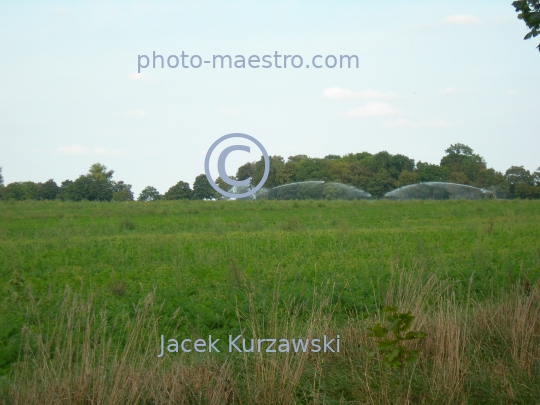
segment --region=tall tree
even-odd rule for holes
[[[479,155],[474,153],[473,149],[466,145],[459,143],[452,145],[444,151],[448,154],[441,159],[440,166],[448,169],[450,173],[464,173],[468,179],[467,184],[475,182],[481,170],[486,169],[486,164],[483,158]],[[452,177],[458,179],[463,179],[459,182],[463,183],[466,180],[461,176],[457,174],[453,174]]]
[[[280,172],[283,170],[284,164],[284,159],[280,156],[269,156],[270,167],[269,171],[269,175],[264,185],[264,187],[270,188],[279,185]],[[252,178],[251,182],[252,186],[256,186],[261,180],[264,174],[265,168],[265,163],[263,157],[259,161],[254,164]]]
[[[254,164],[250,162],[247,163],[239,167],[236,174],[235,179],[239,181],[247,179],[253,176],[254,170]]]
[[[156,201],[161,199],[161,197],[158,190],[155,188],[151,186],[146,186],[141,192],[138,198],[136,199],[139,201],[145,202],[152,201]]]
[[[134,196],[131,190],[132,185],[124,183],[123,181],[116,182],[112,180],[111,184],[113,193],[112,197],[112,201],[120,202],[127,201],[134,201]]]
[[[62,182],[62,198],[77,201],[85,200],[94,201],[109,201],[112,199],[114,191],[114,183],[112,179],[114,171],[110,170],[107,170],[107,167],[99,163],[95,163],[90,168],[87,174],[81,176],[71,183],[64,185]]]
[[[442,167],[438,165],[426,163],[419,161],[417,164],[418,181],[422,182],[439,181],[443,182],[447,180],[450,173],[447,167]]]
[[[38,189],[36,195],[36,200],[55,200],[60,190],[60,189],[54,180],[50,179],[44,183],[38,183]]]
[[[90,178],[94,180],[111,181],[113,176],[114,172],[113,170],[108,171],[106,166],[103,165],[99,163],[94,163],[96,164],[92,164],[87,175]]]
[[[414,171],[405,170],[400,173],[396,186],[401,187],[412,184],[418,183],[418,173]]]
[[[536,36],[540,35],[540,0],[519,0],[512,3],[518,13],[518,18],[524,20],[525,24],[532,30],[523,38],[526,40]],[[540,45],[537,46],[540,52]]]
[[[528,186],[534,186],[535,182],[534,176],[527,170],[522,166],[511,166],[505,173],[505,177],[509,185],[509,193],[511,198],[516,197],[516,189],[519,184],[524,184]],[[524,186],[519,186],[522,188]]]
[[[397,155],[392,155],[390,159],[389,164],[388,172],[394,179],[398,179],[400,175],[403,171],[408,171],[413,172],[415,165],[415,160],[408,157],[400,154],[395,154]]]
[[[2,167],[0,167],[0,187],[3,187],[4,185],[4,181],[2,173]]]
[[[17,182],[8,184],[5,189],[5,193],[6,199],[22,201],[23,200],[31,200],[35,199],[38,190],[38,186],[36,183],[29,181],[25,182]]]
[[[68,193],[68,186],[74,182],[71,180],[66,180],[61,183],[61,184],[59,188],[59,191],[56,197],[63,201],[67,200],[71,200]]]
[[[205,174],[199,174],[196,178],[193,184],[193,197],[200,200],[207,199],[212,199],[216,198],[216,192],[209,182]]]
[[[193,193],[188,183],[183,181],[179,181],[176,185],[172,186],[165,194],[165,199],[170,200],[191,199]]]

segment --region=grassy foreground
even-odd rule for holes
[[[507,201],[415,201],[411,202],[363,201],[307,201],[106,203],[10,202],[0,204],[0,279],[3,299],[0,310],[1,401],[6,404],[84,404],[241,403],[245,404],[338,403],[509,403],[540,404],[540,289],[537,282],[540,268],[540,204],[536,201]],[[342,336],[342,352],[333,354],[172,354],[158,360],[159,335],[180,339],[213,336],[220,338],[243,332],[246,337],[307,337],[325,334]],[[376,345],[367,336],[366,327],[379,318],[383,304],[393,304],[416,315],[414,329],[426,332],[428,337],[415,345],[420,352],[419,362],[398,372],[383,368],[378,357],[366,356]]]

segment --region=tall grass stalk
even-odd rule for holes
[[[159,337],[159,308],[152,293],[136,305],[134,315],[123,314],[111,319],[90,300],[67,291],[63,302],[52,322],[37,321],[30,327],[25,327],[20,359],[10,377],[0,402],[5,405],[78,404],[329,404],[479,404],[483,403],[538,404],[540,395],[540,284],[518,281],[512,289],[501,289],[480,300],[470,292],[467,302],[457,302],[455,290],[460,287],[451,281],[417,271],[396,268],[383,301],[412,312],[415,317],[413,329],[427,332],[427,338],[410,344],[421,353],[418,362],[401,370],[390,370],[376,357],[369,357],[366,353],[375,350],[375,343],[367,334],[366,327],[380,319],[380,313],[351,317],[346,323],[332,320],[334,302],[339,301],[330,287],[315,288],[309,301],[280,296],[278,281],[271,303],[262,302],[256,286],[245,287],[249,304],[246,314],[236,308],[239,327],[245,337],[306,338],[340,334],[342,340],[340,353],[277,353],[175,354],[158,359]],[[29,318],[40,312],[30,306]]]

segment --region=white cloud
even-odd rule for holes
[[[218,111],[225,114],[232,115],[236,115],[243,114],[243,110],[229,109],[225,108],[227,109],[219,109]]]
[[[455,25],[478,25],[482,23],[481,19],[475,16],[466,14],[458,14],[450,16],[449,16],[445,18],[440,22],[444,24]]]
[[[132,111],[127,111],[126,116],[126,117],[130,118],[134,118],[147,117],[147,115],[145,111],[141,110],[136,110]]]
[[[447,87],[447,88],[440,90],[439,89],[439,93],[447,95],[457,94],[461,92],[461,91],[455,88],[451,87]]]
[[[344,113],[345,116],[354,117],[363,117],[384,116],[393,115],[398,113],[399,111],[390,106],[389,104],[380,102],[369,102],[360,107],[355,109],[351,109]]]
[[[72,146],[66,146],[58,148],[57,150],[59,153],[73,155],[81,155],[88,154],[92,151],[88,149],[78,145],[74,145]]]
[[[451,126],[451,123],[442,121],[414,121],[403,119],[399,119],[391,123],[387,124],[387,126],[392,127],[418,128],[421,127],[446,127]]]
[[[54,10],[54,13],[59,14],[67,14],[68,12],[68,11],[62,8],[58,8]]]
[[[128,78],[131,80],[136,81],[145,80],[148,78],[141,73],[133,73],[128,76]]]
[[[392,92],[386,93],[374,90],[367,90],[358,92],[354,92],[349,89],[345,89],[338,87],[334,87],[332,88],[328,88],[323,91],[323,97],[330,99],[336,100],[347,99],[362,98],[367,99],[383,99],[396,98],[398,95]]]
[[[97,155],[116,156],[127,155],[128,153],[124,151],[120,150],[113,150],[102,148],[97,148],[91,149],[78,145],[74,145],[70,146],[64,146],[57,149],[58,153],[69,155],[89,155],[93,154]]]

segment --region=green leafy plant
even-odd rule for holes
[[[382,311],[386,314],[385,319],[388,325],[384,326],[380,323],[375,324],[372,328],[368,328],[369,336],[378,340],[377,348],[382,358],[382,363],[392,368],[403,368],[406,364],[413,363],[418,359],[418,351],[405,347],[404,342],[418,339],[422,339],[426,337],[426,333],[419,331],[409,331],[414,319],[410,312],[399,313],[397,307],[386,306]],[[377,352],[372,352],[369,356],[374,357]]]
[[[528,28],[532,30],[523,38],[526,40],[536,36],[540,35],[540,0],[519,0],[512,3],[512,4],[518,13],[518,18],[524,20]],[[540,45],[537,46],[540,52]]]
[[[25,280],[24,278],[19,272],[15,271],[12,279],[8,281],[9,289],[10,290],[12,299],[17,300],[22,292],[23,292],[25,285]]]

